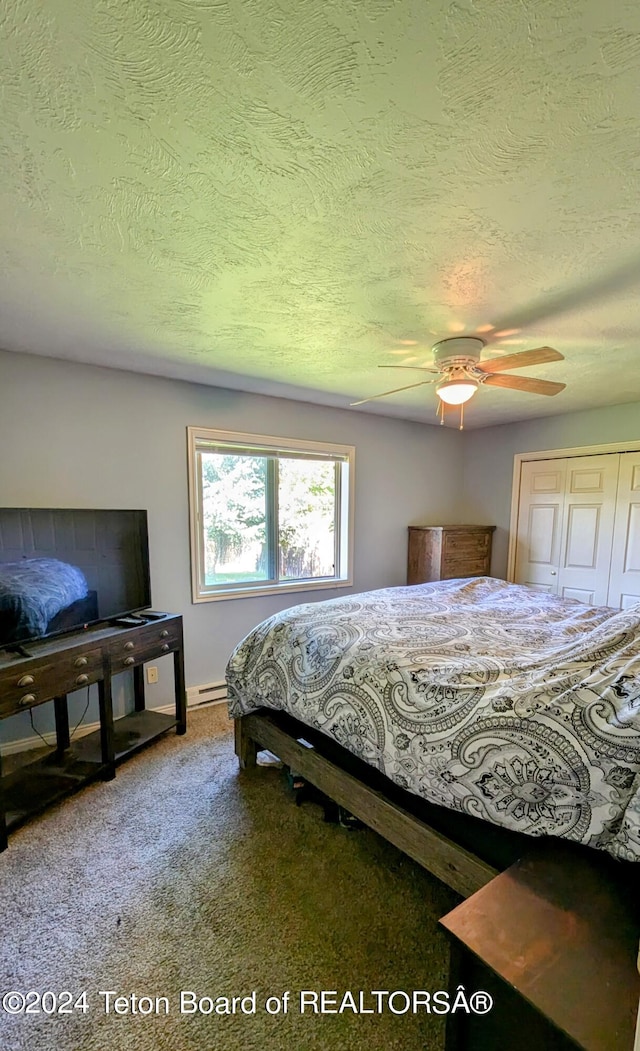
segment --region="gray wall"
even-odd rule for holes
[[[640,403],[622,405],[590,410],[543,419],[473,431],[464,433],[464,461],[463,486],[465,505],[464,513],[468,520],[484,524],[495,524],[497,528],[494,536],[492,574],[506,578],[514,455],[518,453],[580,447],[640,440]]]
[[[460,432],[365,414],[38,357],[0,352],[0,505],[7,506],[144,507],[149,513],[152,589],[154,607],[184,614],[188,686],[222,679],[227,658],[237,642],[259,621],[279,609],[308,599],[321,600],[345,593],[345,589],[231,600],[195,605],[191,604],[187,489],[186,426],[195,425],[356,445],[355,591],[400,584],[405,580],[408,524],[466,521],[497,525],[492,572],[505,576],[514,453],[640,439],[640,404],[631,404],[468,432]],[[150,706],[171,702],[171,659],[162,659],[159,685],[148,688]],[[26,715],[0,723],[0,733],[6,741],[30,733]],[[45,732],[52,725],[44,708],[37,713],[37,725]],[[81,715],[83,700],[74,698],[71,720]],[[125,678],[116,697],[121,708],[126,699]],[[86,719],[96,718],[94,704]]]
[[[230,650],[255,624],[277,610],[308,599],[321,600],[345,593],[345,589],[192,604],[190,586],[186,429],[190,425],[355,444],[355,591],[401,584],[406,580],[407,525],[460,521],[463,436],[459,432],[365,414],[38,357],[0,352],[0,504],[7,506],[42,506],[147,508],[149,515],[152,592],[154,607],[184,614],[187,685],[221,680]],[[170,670],[160,662],[160,685],[148,688],[150,706],[169,702]],[[0,725],[3,735],[21,736],[20,729],[28,725],[23,718],[18,729]]]

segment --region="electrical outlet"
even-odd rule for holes
[[[149,666],[147,669],[147,680],[148,684],[154,684],[158,683],[158,671],[157,667],[153,666]]]

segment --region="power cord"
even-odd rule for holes
[[[80,718],[70,734],[70,740],[72,740],[76,732],[83,721],[87,713],[90,701],[90,688],[91,687],[87,686],[87,699],[85,707],[83,712]]]
[[[29,714],[31,726],[32,729],[48,748],[52,747],[46,739],[34,725],[33,716],[33,710],[31,707],[29,710]]]
[[[90,702],[90,687],[87,685],[87,698],[85,707],[80,718],[74,727],[70,734],[70,740],[72,740],[76,732],[86,716]],[[48,747],[52,747],[41,732],[37,728],[34,723],[33,714],[33,708],[29,708],[29,715],[31,727],[34,732],[43,742]]]

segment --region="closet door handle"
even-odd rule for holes
[[[557,575],[557,571],[555,570],[551,570],[551,574],[552,576],[556,576]]]

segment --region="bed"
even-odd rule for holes
[[[385,589],[292,607],[259,624],[234,650],[226,670],[230,713],[236,720],[237,750],[242,763],[252,763],[254,745],[269,747],[285,761],[312,768],[310,780],[339,794],[345,807],[354,802],[363,819],[393,840],[433,871],[432,853],[436,852],[436,874],[468,894],[492,877],[498,869],[448,837],[448,820],[479,830],[481,839],[557,836],[629,863],[640,861],[640,606],[622,611],[558,599],[536,590],[485,577]],[[413,840],[425,823],[436,836],[417,848]]]

